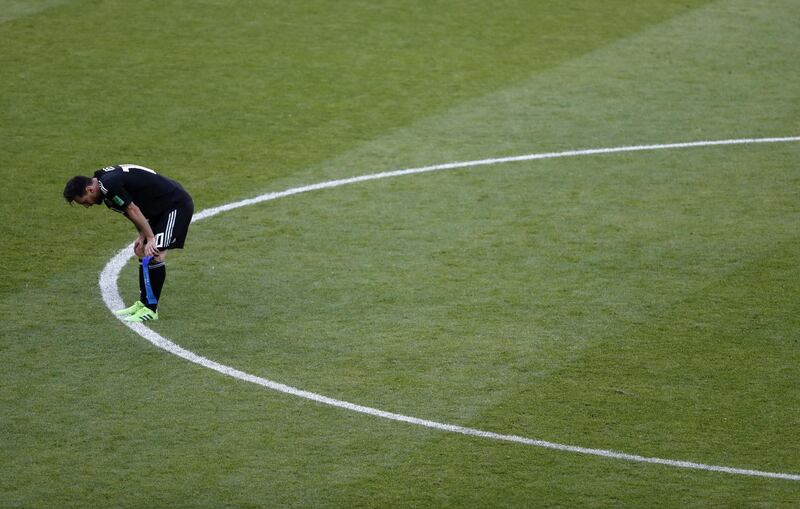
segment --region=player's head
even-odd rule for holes
[[[83,176],[75,176],[67,182],[63,192],[63,196],[68,203],[77,203],[87,207],[102,203],[103,197],[100,191],[99,186],[96,180],[92,178]]]

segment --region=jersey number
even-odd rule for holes
[[[157,173],[153,170],[142,166],[130,164],[123,164],[118,166],[124,171],[122,172],[129,172],[131,168],[134,168],[139,169],[153,174]]]
[[[158,174],[153,170],[142,166],[130,164],[121,164],[121,165],[105,167],[101,171],[108,172],[113,171],[119,168],[124,172],[127,173],[133,168],[139,169],[148,172],[152,174]]]

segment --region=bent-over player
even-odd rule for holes
[[[183,249],[194,209],[192,198],[179,183],[158,174],[151,169],[139,165],[122,164],[99,169],[92,177],[76,176],[68,181],[64,189],[63,196],[68,203],[77,203],[87,207],[104,203],[111,209],[126,216],[137,228],[138,236],[134,244],[134,251],[140,261],[139,270],[140,297],[132,306],[115,312],[129,322],[140,322],[158,319],[157,307],[166,276],[165,256],[168,249]]]

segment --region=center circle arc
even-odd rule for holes
[[[437,422],[356,404],[290,386],[250,374],[203,357],[183,348],[142,324],[123,322],[126,326],[157,347],[186,360],[234,378],[287,394],[346,410],[447,432],[568,452],[643,463],[658,464],[672,467],[726,473],[730,474],[800,481],[800,474],[757,470],[699,463],[688,461],[644,456],[622,452],[557,443],[548,441],[475,429],[457,425]],[[439,171],[544,159],[659,150],[754,144],[799,142],[800,136],[733,139],[627,146],[529,154],[517,156],[447,163],[415,168],[389,171],[318,183],[263,195],[203,210],[194,215],[192,222],[199,221],[227,211],[301,193],[374,180]],[[102,297],[109,311],[123,306],[117,283],[121,270],[133,255],[131,244],[121,250],[109,261],[101,272],[99,283]]]

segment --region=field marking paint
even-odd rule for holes
[[[157,347],[186,360],[228,376],[273,390],[332,406],[377,417],[459,434],[562,451],[622,460],[730,474],[800,481],[800,474],[762,471],[643,456],[615,451],[562,444],[512,435],[508,435],[422,419],[347,402],[289,386],[244,372],[203,357],[181,347],[142,324],[123,322],[133,331]],[[207,218],[223,212],[279,198],[316,190],[332,188],[360,182],[436,171],[532,160],[667,149],[765,143],[800,142],[800,136],[775,138],[757,138],[631,146],[565,151],[451,163],[365,175],[351,178],[335,180],[290,189],[280,192],[270,193],[204,210],[194,215],[192,222]],[[99,284],[104,302],[110,311],[124,306],[123,301],[119,294],[117,282],[122,268],[133,255],[132,243],[121,250],[109,261],[100,274]]]

